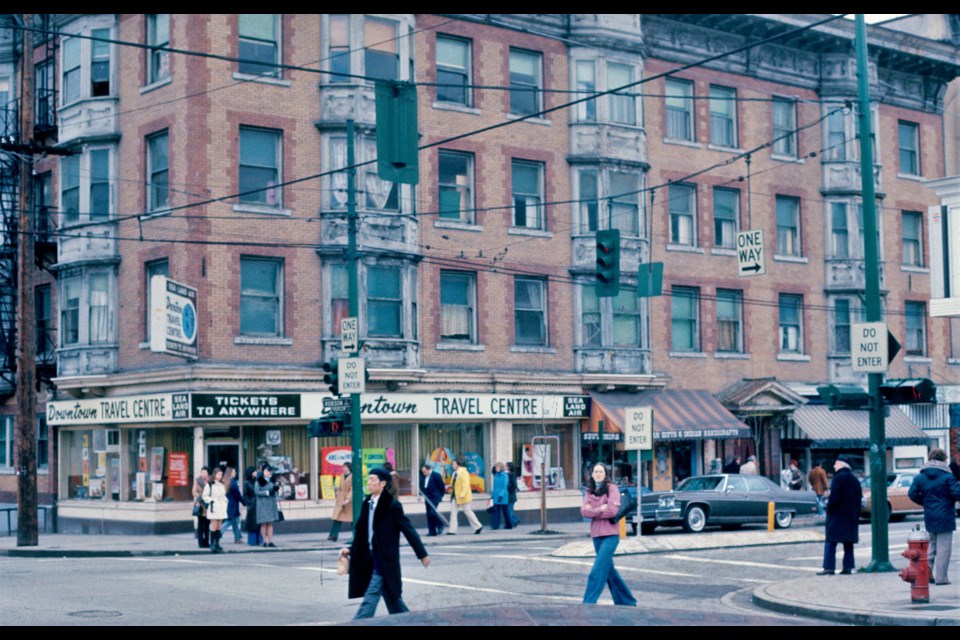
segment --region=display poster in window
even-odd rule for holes
[[[106,476],[106,451],[100,451],[96,453],[97,457],[95,470],[94,475],[101,478]]]
[[[141,471],[136,473],[135,488],[136,500],[143,501],[146,495],[146,473]]]
[[[449,448],[441,447],[432,451],[429,457],[429,462],[432,463],[433,467],[443,478],[447,491],[450,491],[452,483],[452,469],[453,453]]]
[[[362,453],[362,477],[365,478],[369,475],[370,470],[378,467],[382,467],[387,460],[387,450],[384,448],[372,448],[368,449],[364,449]],[[365,495],[370,494],[364,482],[364,491]]]
[[[334,500],[336,495],[335,482],[336,475],[325,474],[320,476],[320,483],[321,499],[326,500]]]
[[[161,482],[162,480],[164,465],[164,447],[153,447],[151,457],[150,472],[151,476],[150,478],[152,482]]]
[[[109,472],[110,488],[113,499],[119,500],[120,488],[120,457],[115,455],[110,457],[109,462]]]
[[[321,474],[326,475],[337,476],[343,474],[343,462],[352,462],[352,448],[348,446],[334,446],[330,447],[321,447]]]
[[[163,497],[163,486],[162,482],[153,482],[152,485],[152,493],[151,498],[155,501],[162,501]]]
[[[148,470],[147,465],[147,459],[146,430],[139,430],[137,439],[138,447],[138,471],[145,472]]]
[[[188,454],[184,452],[171,452],[168,457],[168,484],[172,487],[184,487],[188,486]]]
[[[300,484],[296,485],[294,495],[294,500],[304,500],[308,499],[308,484]]]
[[[485,492],[484,464],[484,460],[480,454],[472,452],[465,452],[463,455],[465,466],[470,473],[471,491]]]
[[[89,490],[88,494],[90,498],[103,498],[103,478],[89,478]]]

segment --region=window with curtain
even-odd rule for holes
[[[60,310],[60,330],[62,346],[71,346],[79,343],[79,317],[81,288],[81,279],[77,277],[69,277],[61,281],[61,297],[59,302]]]
[[[668,205],[670,217],[671,244],[695,246],[696,242],[695,235],[695,217],[696,213],[695,197],[696,191],[695,187],[689,185],[671,184],[668,188]]]
[[[582,170],[578,172],[579,184],[579,201],[581,232],[584,233],[597,231],[599,227],[598,173],[594,170]]]
[[[514,226],[541,230],[545,229],[542,203],[543,199],[543,189],[542,185],[543,165],[539,163],[512,160],[512,187],[514,206]]]
[[[774,138],[773,153],[779,155],[791,157],[796,157],[797,153],[796,110],[796,103],[792,100],[780,98],[773,98],[772,105],[773,137]]]
[[[332,73],[328,77],[328,82],[333,83],[350,82],[350,50],[349,39],[350,18],[349,14],[329,14],[329,27],[330,31],[328,61],[329,69]]]
[[[922,213],[913,211],[902,211],[902,264],[908,266],[923,267],[922,223]]]
[[[920,175],[919,158],[919,125],[911,122],[899,121],[898,126],[899,158],[899,173],[909,175]]]
[[[608,95],[610,112],[609,117],[611,122],[628,125],[636,125],[636,105],[634,96],[630,94],[634,91],[634,87],[627,87],[622,94],[617,93]],[[607,89],[611,90],[628,85],[634,82],[632,65],[609,62],[607,66]]]
[[[367,268],[367,334],[371,337],[403,337],[402,330],[402,288],[401,271],[399,267],[374,265]]]
[[[350,317],[349,312],[349,274],[347,265],[340,263],[335,263],[330,265],[331,308],[333,325],[332,330],[334,338],[341,336],[341,323],[343,319]]]
[[[581,313],[582,347],[598,348],[602,346],[602,321],[600,300],[596,293],[596,289],[593,285],[580,286],[581,296]]]
[[[148,156],[147,160],[148,182],[147,192],[148,196],[147,208],[150,212],[165,209],[169,206],[169,160],[168,149],[169,137],[167,131],[162,132],[149,136],[147,140]]]
[[[710,90],[710,138],[713,145],[731,148],[737,148],[736,121],[736,89],[711,85]]]
[[[145,297],[146,298],[144,323],[145,329],[144,333],[145,337],[145,341],[149,342],[151,337],[150,328],[152,305],[153,304],[151,282],[153,276],[158,276],[169,277],[169,264],[168,259],[161,259],[145,263]]]
[[[267,336],[279,337],[283,335],[282,301],[283,287],[283,261],[276,259],[242,256],[240,260],[241,274],[240,309],[240,333],[244,335]]]
[[[61,191],[60,207],[63,224],[75,223],[79,221],[80,205],[80,154],[61,158],[61,173],[60,177]]]
[[[612,299],[613,323],[613,346],[618,347],[638,348],[640,344],[640,310],[639,299],[633,289],[625,289],[620,291],[618,295]]]
[[[671,341],[671,350],[675,351],[700,352],[699,306],[700,295],[699,288],[674,286],[671,290],[671,318],[672,322]]]
[[[89,316],[88,320],[89,344],[97,344],[110,342],[109,320],[110,316],[109,309],[109,301],[110,279],[107,273],[93,273],[89,275],[88,286],[88,302]]]
[[[831,241],[832,257],[844,259],[850,257],[849,235],[848,224],[848,208],[847,203],[841,202],[830,202],[831,218]]]
[[[509,57],[510,95],[510,113],[518,115],[528,115],[541,111],[541,104],[540,91],[542,87],[541,73],[542,61],[542,54],[533,52],[520,50],[510,48]]]
[[[240,127],[239,192],[239,202],[276,207],[282,206],[282,189],[276,186],[280,181],[280,147],[282,139],[282,132],[274,130]]]
[[[637,237],[640,233],[639,204],[639,178],[638,174],[610,172],[610,229],[620,229],[622,236],[630,236]]]
[[[837,299],[834,304],[833,323],[833,352],[836,354],[850,354],[850,348],[851,314],[850,301],[846,299]]]
[[[398,30],[399,26],[396,21],[365,16],[364,21],[364,44],[365,76],[381,80],[399,80],[399,53]]]
[[[582,60],[575,63],[577,98],[580,99],[586,98],[596,93],[596,66],[594,61],[590,60]],[[597,110],[596,99],[590,99],[577,104],[577,120],[584,122],[595,122],[597,119]]]
[[[438,34],[436,56],[437,78],[437,101],[472,106],[472,93],[469,86],[471,82],[470,41],[464,39]]]
[[[515,284],[514,310],[515,316],[515,344],[525,346],[547,346],[546,307],[546,281],[542,279],[515,277]]]
[[[110,40],[110,29],[93,29],[91,33],[91,57],[90,77],[92,97],[110,96],[110,43],[105,40]]]
[[[733,189],[715,188],[713,192],[715,246],[725,248],[735,248],[736,234],[739,230],[740,192]]]
[[[472,198],[473,166],[473,154],[441,150],[438,152],[439,211],[439,218],[454,220],[466,223],[474,223],[474,215]]]
[[[718,289],[716,293],[717,339],[717,352],[740,353],[744,352],[742,333],[742,291],[736,290]]]
[[[148,14],[147,19],[147,44],[152,47],[169,47],[169,14]],[[148,84],[154,83],[169,77],[169,51],[150,50],[149,55],[149,63]]]
[[[777,243],[776,250],[777,254],[787,256],[801,256],[799,221],[799,215],[800,203],[798,198],[782,196],[777,195],[776,201]]]
[[[441,341],[447,341],[476,343],[476,336],[474,330],[476,274],[472,273],[451,271],[441,271],[440,275],[441,281],[440,293],[441,303],[441,328],[440,337]]]
[[[91,221],[109,219],[111,211],[110,202],[110,151],[106,149],[96,149],[89,152],[90,173],[89,194],[89,216]]]
[[[693,94],[693,82],[671,78],[667,78],[665,83],[666,127],[666,137],[669,139],[687,141],[695,141],[694,129]]]
[[[803,299],[801,295],[785,294],[779,294],[779,318],[780,352],[798,354],[803,353],[802,316]]]
[[[279,61],[278,14],[239,14],[239,56],[241,60],[238,64],[238,72],[246,74],[275,77],[279,78],[283,75],[277,65]]]
[[[833,160],[847,160],[846,148],[847,144],[846,137],[847,137],[846,130],[847,116],[842,108],[836,104],[831,104],[827,106],[829,114],[827,118],[827,147],[825,151],[826,158]]]
[[[926,341],[926,306],[924,302],[907,301],[904,306],[905,310],[906,338],[905,354],[909,356],[927,356]]]
[[[66,105],[80,98],[81,90],[81,40],[77,38],[70,38],[63,41],[62,48],[62,80],[61,84],[62,104]]]

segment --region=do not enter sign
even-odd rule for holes
[[[866,323],[854,323],[851,327],[851,346],[852,370],[857,372],[878,373],[885,373],[888,367],[888,334],[886,324],[882,322],[870,322]]]

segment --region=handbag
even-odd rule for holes
[[[194,504],[192,516],[197,517],[203,517],[203,507],[199,501]]]
[[[611,524],[615,525],[623,518],[630,514],[637,506],[636,500],[632,493],[623,492],[621,495],[621,501],[620,506],[616,515],[609,519]]]
[[[337,575],[349,575],[349,551],[346,549],[341,549],[340,554],[337,560]]]
[[[283,522],[285,519],[284,512],[283,514],[282,510],[278,510],[277,520],[275,521],[279,522]]]
[[[492,498],[488,498],[487,502],[486,511],[489,512],[493,512],[494,508],[494,502]]]

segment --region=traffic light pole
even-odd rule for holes
[[[865,276],[867,322],[882,322],[879,289],[879,257],[875,197],[874,167],[871,129],[866,31],[863,14],[857,14],[855,37],[857,64],[860,151],[863,207]],[[889,560],[888,539],[885,426],[884,405],[880,390],[883,379],[883,373],[868,373],[869,412],[870,426],[870,466],[872,561],[861,571],[870,572],[882,572],[895,570]]]
[[[355,129],[354,119],[347,119],[347,228],[348,232],[347,245],[349,316],[353,318],[359,318],[358,254],[357,249],[357,217],[355,197],[356,184],[355,153],[354,147]],[[352,392],[350,417],[351,423],[352,470],[351,474],[354,527],[360,514],[364,497],[364,487],[366,479],[363,474],[362,453],[361,395]],[[359,356],[359,335],[356,350],[350,353],[351,358]]]

